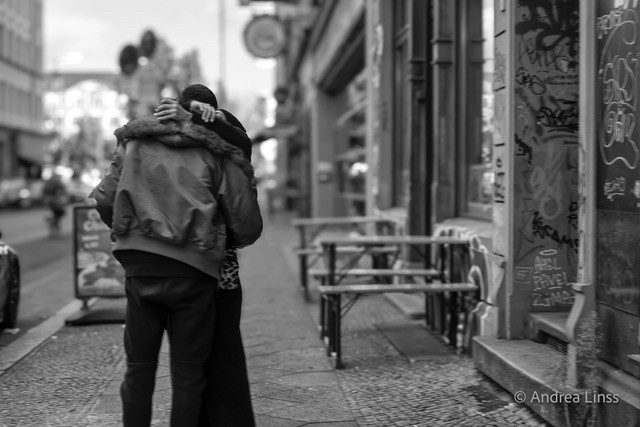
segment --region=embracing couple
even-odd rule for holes
[[[171,426],[255,427],[240,325],[242,296],[238,271],[237,249],[253,244],[261,235],[263,226],[251,162],[251,141],[239,121],[229,112],[219,109],[215,95],[206,86],[195,84],[185,88],[177,100],[163,99],[154,114],[134,119],[116,131],[117,143],[112,162],[100,184],[90,194],[102,219],[111,229],[114,255],[125,269],[127,308],[124,338],[127,366],[121,388],[124,426],[150,426],[152,416],[152,406],[159,352],[165,330],[169,340],[172,393]]]

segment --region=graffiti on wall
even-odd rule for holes
[[[599,150],[598,169],[598,208],[634,212],[640,212],[640,182],[637,178],[637,171],[640,160],[640,132],[637,123],[640,68],[639,40],[640,18],[636,2],[628,1],[615,8],[607,9],[613,6],[612,2],[600,2],[596,24],[599,57],[598,68],[598,146]]]
[[[578,110],[579,80],[578,48],[579,36],[579,0],[560,0],[545,2],[518,0],[515,29],[514,120],[514,229],[516,233],[513,264],[515,286],[526,287],[529,292],[532,311],[567,310],[574,301],[570,284],[576,280],[579,243],[577,222],[578,216],[579,114]]]
[[[507,85],[506,72],[508,41],[507,37],[504,33],[495,38],[494,51],[495,64],[494,71],[494,119],[493,142],[494,185],[493,204],[493,220],[495,227],[494,238],[494,252],[506,256],[508,245],[506,233],[499,232],[505,228],[505,204],[507,197],[507,162],[508,158],[506,142],[509,138],[507,128],[509,122],[508,111]]]
[[[632,314],[640,315],[640,286],[637,281],[640,276],[640,264],[637,259],[640,248],[640,230],[637,224],[637,214],[628,212],[601,210],[598,215],[596,261],[596,277],[597,281],[596,292],[597,300]]]
[[[596,273],[596,298],[607,305],[640,316],[640,284],[637,279],[640,275],[640,264],[636,258],[640,250],[640,181],[639,177],[640,159],[640,131],[637,124],[640,90],[640,5],[638,0],[602,0],[597,3],[596,24],[598,75],[596,92],[597,148],[597,174]]]
[[[516,283],[525,284],[533,284],[532,293],[533,298],[532,307],[546,310],[564,306],[573,304],[574,294],[567,289],[570,285],[569,276],[565,266],[558,262],[558,251],[554,249],[546,249],[540,251],[535,255],[533,267],[516,267],[514,278]]]

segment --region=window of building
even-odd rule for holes
[[[18,111],[20,115],[21,118],[26,117],[27,112],[26,111],[26,95],[24,90],[20,89],[19,88],[17,92],[18,102]]]
[[[5,111],[6,111],[5,107],[7,95],[5,91],[6,84],[4,82],[0,81],[0,115],[4,115]]]
[[[14,62],[15,60],[15,38],[13,33],[10,29],[7,32],[7,57],[9,61]]]
[[[409,87],[408,81],[409,49],[409,26],[406,0],[394,0],[393,15],[394,35],[393,106],[394,122],[392,147],[393,163],[393,183],[392,202],[394,206],[407,208],[409,196],[410,162],[410,135],[408,127],[409,113],[408,113],[410,97],[408,93]]]
[[[9,62],[11,59],[11,33],[10,29],[6,28],[5,29],[4,34],[3,53],[4,59],[8,60]]]
[[[15,90],[9,83],[7,86],[7,100],[5,103],[5,107],[7,112],[12,114],[15,110],[16,101],[15,96]]]
[[[5,46],[6,40],[5,31],[5,27],[0,22],[0,58],[2,58],[6,56],[6,50]]]
[[[43,66],[42,61],[43,61],[42,57],[43,58],[42,48],[43,47],[37,46],[35,50],[35,54],[34,69],[38,72],[42,70]]]
[[[492,212],[494,184],[493,149],[493,86],[494,24],[494,0],[461,0],[459,9],[461,26],[458,35],[459,90],[459,137],[461,158],[464,159],[459,176],[460,198],[460,210],[463,215],[490,219]],[[482,16],[481,21],[476,18]]]
[[[16,38],[16,61],[19,66],[23,66],[24,64],[24,59],[23,61],[25,51],[24,46],[24,44],[22,38],[18,35]]]
[[[348,102],[346,111],[336,120],[335,133],[336,140],[345,141],[341,145],[347,148],[336,157],[338,188],[339,195],[348,202],[348,215],[365,215],[366,187],[366,177],[368,170],[368,164],[366,159],[365,138],[366,114],[366,75],[363,69],[347,87]]]

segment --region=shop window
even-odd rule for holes
[[[406,0],[395,0],[393,9],[394,41],[394,75],[393,82],[394,86],[393,97],[393,142],[392,146],[393,166],[393,206],[407,208],[409,197],[408,193],[410,174],[410,136],[408,123],[409,117],[409,83],[407,78],[409,61],[409,26]]]
[[[13,36],[11,32],[11,30],[7,30],[6,35],[6,57],[9,61],[13,61],[14,60],[13,51]]]
[[[38,46],[36,47],[35,60],[35,64],[34,68],[37,72],[38,71],[42,69],[43,57],[43,52],[42,47]]]
[[[481,5],[473,0],[463,0],[461,4],[462,24],[459,39],[461,90],[459,99],[464,109],[460,114],[461,122],[459,128],[463,129],[460,140],[464,161],[460,177],[462,200],[460,213],[469,216],[491,219],[494,187],[493,144],[493,101],[494,9],[493,0],[482,0]],[[479,22],[476,17],[481,13],[482,18]]]
[[[4,58],[6,55],[6,46],[5,48],[6,38],[5,29],[3,25],[1,23],[0,25],[0,58]]]
[[[347,88],[348,108],[336,121],[335,131],[336,139],[344,142],[340,145],[345,148],[335,159],[339,196],[347,201],[348,209],[348,215],[365,215],[366,185],[366,178],[369,166],[367,162],[365,144],[366,114],[366,74],[362,71]]]
[[[350,214],[355,215],[365,215],[365,210],[364,208],[366,184],[366,176],[368,169],[368,165],[364,148],[356,148],[349,151],[338,156],[336,160],[338,165],[339,192],[342,197],[350,202]]]

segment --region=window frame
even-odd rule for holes
[[[485,40],[483,32],[483,19],[477,20],[478,13],[482,17],[483,2],[476,0],[457,0],[457,20],[459,26],[456,32],[454,45],[456,62],[455,68],[457,87],[456,147],[457,165],[457,208],[458,216],[482,220],[492,220],[493,212],[493,197],[489,204],[470,202],[470,189],[471,167],[476,166],[483,166],[483,164],[471,164],[472,145],[476,149],[482,150],[483,140],[482,130],[483,74],[484,55],[482,54]],[[494,169],[492,160],[486,165],[491,173]]]
[[[392,70],[393,76],[392,80],[394,88],[392,98],[393,125],[392,134],[392,187],[391,202],[394,207],[408,208],[409,195],[411,139],[410,131],[407,125],[409,120],[410,108],[409,79],[408,81],[410,52],[410,18],[407,13],[409,6],[406,0],[394,0],[393,7],[393,66]]]

